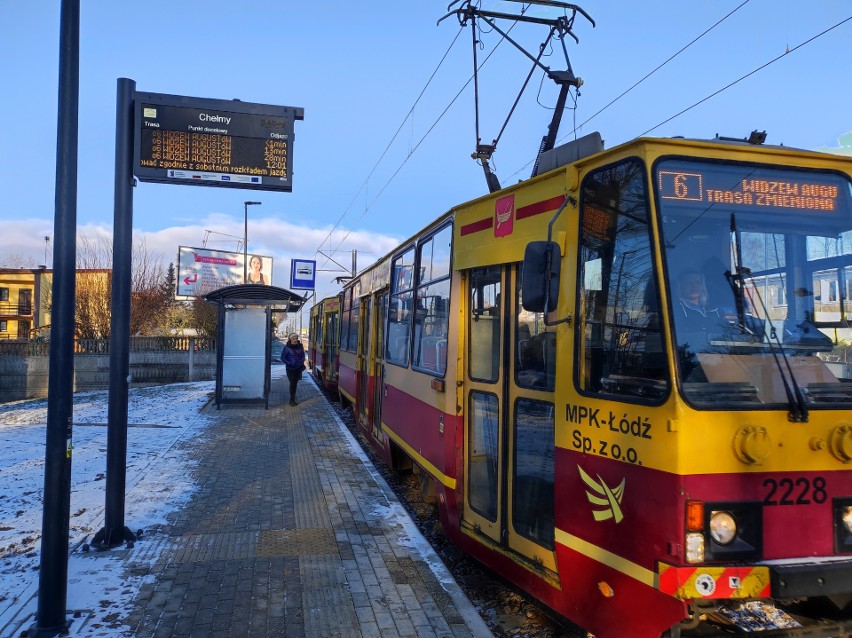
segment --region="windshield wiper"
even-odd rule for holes
[[[745,281],[746,277],[752,284],[752,289],[760,304],[763,315],[770,328],[767,338],[768,345],[779,371],[787,398],[789,407],[788,420],[797,423],[806,423],[810,419],[804,396],[794,375],[788,358],[781,343],[758,288],[754,283],[750,269],[741,266],[742,261],[741,240],[736,223],[735,214],[731,212],[730,222],[731,241],[733,245],[734,270],[736,274],[726,271],[725,276],[734,293],[737,313],[737,319],[741,327],[746,327],[745,314]],[[785,375],[785,368],[789,378]]]

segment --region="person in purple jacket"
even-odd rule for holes
[[[305,369],[305,351],[297,333],[291,333],[282,351],[281,360],[285,363],[287,376],[289,381],[289,390],[290,398],[289,405],[293,406],[297,405],[296,396],[297,383],[301,378],[302,373]]]

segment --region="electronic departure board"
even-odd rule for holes
[[[135,92],[135,111],[134,175],[142,181],[292,192],[294,122],[304,118],[302,108],[170,95]]]

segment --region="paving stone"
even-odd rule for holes
[[[189,437],[179,443],[193,462],[187,467],[198,487],[188,503],[165,524],[152,527],[125,558],[128,572],[152,578],[141,587],[125,622],[133,628],[133,638],[263,636],[292,638],[430,636],[476,638],[492,636],[457,586],[444,586],[408,538],[415,526],[385,519],[384,508],[397,502],[376,471],[351,449],[351,439],[311,380],[300,382],[297,408],[287,406],[286,380],[275,378],[268,408],[240,405],[207,406],[203,412],[214,421],[199,438]],[[156,560],[143,563],[142,557],[156,551]]]

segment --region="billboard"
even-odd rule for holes
[[[244,255],[239,253],[181,246],[179,247],[176,289],[176,297],[183,298],[201,296],[220,288],[244,283]],[[272,284],[273,257],[248,254],[248,261],[246,283]]]

